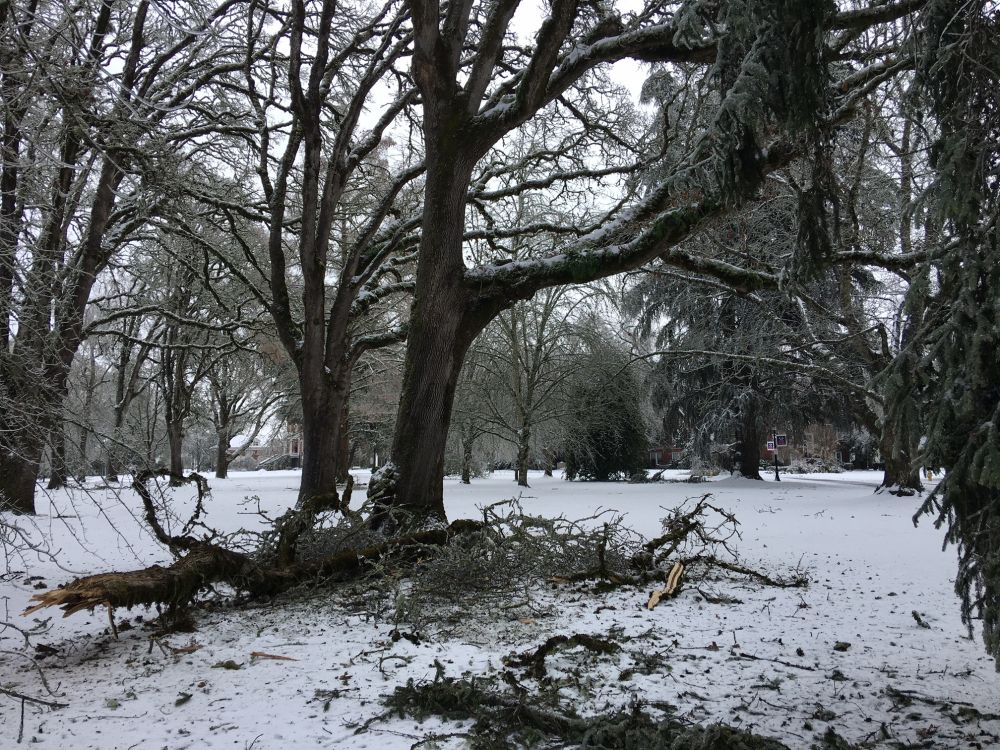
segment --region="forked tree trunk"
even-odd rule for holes
[[[32,514],[36,513],[34,497],[39,468],[39,461],[24,458],[4,452],[0,452],[0,510],[11,511],[18,514]]]
[[[744,405],[741,415],[742,444],[739,471],[741,476],[757,480],[762,480],[759,470],[761,457],[760,452],[761,434],[758,422],[757,404],[755,398],[750,398]]]

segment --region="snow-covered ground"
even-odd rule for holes
[[[346,598],[327,594],[235,608],[219,603],[197,613],[197,631],[154,640],[141,622],[154,612],[117,612],[133,626],[112,638],[104,610],[61,618],[56,610],[20,617],[32,593],[79,575],[170,561],[141,524],[137,497],[130,491],[58,492],[43,502],[33,530],[16,519],[35,538],[47,537],[60,565],[39,554],[12,560],[0,583],[0,619],[26,629],[43,621],[49,630],[31,641],[48,647],[39,662],[51,691],[47,691],[18,631],[0,626],[0,688],[69,705],[57,710],[25,707],[22,741],[55,748],[151,748],[410,747],[430,733],[451,731],[436,721],[380,720],[358,734],[359,725],[385,711],[379,699],[409,679],[431,679],[438,661],[450,676],[499,670],[504,657],[536,647],[552,634],[587,633],[617,639],[624,648],[612,657],[572,650],[552,655],[546,662],[555,676],[583,671],[596,678],[586,695],[564,688],[583,713],[628,705],[633,695],[652,705],[669,704],[693,722],[723,721],[777,737],[793,748],[808,748],[829,725],[850,741],[881,747],[1000,747],[1000,694],[1000,678],[978,639],[970,640],[959,619],[953,587],[955,553],[941,550],[941,535],[928,520],[915,529],[910,519],[920,499],[872,494],[880,476],[871,471],[842,474],[789,476],[779,483],[725,478],[703,485],[575,483],[535,475],[521,499],[526,512],[580,518],[606,507],[622,511],[629,526],[648,537],[657,535],[665,510],[708,491],[742,522],[741,558],[776,575],[801,570],[813,581],[807,589],[775,589],[730,579],[703,584],[704,593],[738,599],[739,603],[709,604],[693,586],[650,612],[644,608],[648,592],[627,588],[599,595],[567,587],[551,593],[553,606],[535,614],[476,622],[475,611],[451,636],[444,629],[418,639],[391,638],[395,623]],[[209,523],[220,530],[257,526],[256,502],[274,514],[293,502],[299,481],[295,472],[248,472],[212,482]],[[450,518],[479,517],[477,506],[519,494],[508,471],[465,485],[447,480],[446,503]],[[14,747],[21,727],[21,702],[0,694],[0,748]]]

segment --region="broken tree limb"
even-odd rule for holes
[[[541,679],[547,673],[544,662],[547,656],[559,647],[571,648],[579,646],[595,653],[606,654],[613,654],[621,648],[617,644],[609,640],[582,633],[578,633],[571,636],[559,635],[551,637],[533,651],[529,651],[507,660],[508,665],[528,668],[531,675],[537,679]]]
[[[668,518],[664,520],[665,533],[643,545],[643,551],[635,556],[633,565],[641,569],[653,566],[696,544],[705,549],[719,548],[730,553],[728,542],[734,537],[739,537],[739,523],[735,515],[709,502],[713,494],[705,493],[690,510],[683,510],[683,506],[674,510]],[[720,515],[721,520],[713,524],[705,517],[708,510]]]
[[[252,595],[266,595],[279,593],[307,580],[320,579],[346,580],[361,575],[371,564],[393,554],[405,559],[415,559],[422,547],[447,544],[453,537],[480,529],[481,523],[460,519],[447,527],[417,532],[392,539],[366,548],[345,550],[322,559],[283,567],[264,567],[246,554],[226,549],[214,544],[192,540],[187,553],[168,567],[156,565],[141,570],[100,574],[77,579],[63,587],[36,594],[31,598],[38,603],[25,610],[26,615],[46,607],[59,606],[66,616],[99,606],[114,608],[156,604],[184,605],[190,602],[200,590],[210,584],[221,582]]]
[[[808,586],[808,578],[800,575],[789,579],[775,578],[737,563],[720,559],[712,555],[697,555],[683,559],[682,563],[688,567],[699,564],[722,569],[731,572],[747,576],[769,586],[782,588],[803,587]]]
[[[353,476],[348,474],[347,485],[341,498],[335,490],[330,493],[317,494],[308,497],[295,508],[290,509],[279,518],[275,524],[277,564],[284,566],[292,564],[296,557],[299,538],[314,526],[318,516],[325,512],[346,511],[351,498],[354,482]]]
[[[170,549],[174,554],[179,555],[180,551],[190,549],[199,542],[189,535],[199,523],[204,510],[204,500],[209,493],[208,482],[198,473],[182,476],[175,475],[168,469],[144,470],[136,475],[132,485],[142,501],[146,521],[157,540]],[[196,486],[198,494],[196,505],[191,517],[185,524],[180,535],[172,536],[165,531],[159,521],[148,485],[148,481],[158,477],[168,477],[177,484],[192,483]]]
[[[666,585],[664,589],[654,591],[647,602],[646,606],[648,610],[654,609],[661,600],[665,598],[674,598],[679,594],[680,588],[681,578],[684,571],[684,565],[680,562],[675,562],[670,571],[667,577]]]

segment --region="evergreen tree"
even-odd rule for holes
[[[905,419],[903,392],[909,383],[924,412],[926,439],[918,458],[927,466],[944,467],[948,472],[919,510],[936,516],[936,524],[947,527],[946,542],[958,545],[959,562],[956,589],[962,599],[962,614],[967,623],[981,616],[986,649],[1000,661],[1000,244],[997,223],[1000,213],[1000,72],[1000,18],[993,3],[980,1],[934,0],[925,11],[924,50],[918,85],[938,134],[930,153],[936,181],[929,195],[938,231],[930,237],[927,264],[910,289],[906,310],[914,332],[894,366],[893,417]]]
[[[582,366],[569,389],[572,408],[566,423],[565,453],[566,477],[597,481],[625,479],[641,474],[648,459],[648,440],[641,407],[645,394],[640,379],[625,353],[603,341],[591,340],[585,356],[589,361]]]

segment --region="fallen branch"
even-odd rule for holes
[[[431,715],[455,721],[474,721],[469,731],[473,746],[479,746],[478,740],[489,740],[496,747],[496,738],[501,737],[503,746],[562,746],[657,748],[681,750],[787,750],[787,745],[743,730],[717,724],[704,727],[694,726],[671,717],[655,721],[638,704],[631,710],[583,718],[573,715],[571,708],[558,701],[549,707],[544,707],[545,697],[526,694],[511,695],[489,687],[488,680],[444,678],[440,676],[432,682],[418,685],[411,680],[404,686],[398,687],[386,701],[391,712],[421,720]]]
[[[43,699],[20,693],[16,691],[4,688],[0,688],[0,694],[22,701],[54,709],[66,708],[70,704],[56,702]]]
[[[141,570],[100,574],[77,579],[63,587],[36,594],[32,598],[37,604],[24,611],[25,615],[46,607],[59,606],[66,615],[103,605],[111,609],[141,605],[164,604],[179,606],[189,603],[199,591],[210,584],[221,582],[255,596],[279,593],[307,580],[316,579],[346,580],[361,575],[369,565],[391,554],[414,560],[423,546],[445,545],[452,537],[479,529],[481,525],[476,521],[459,520],[444,528],[418,532],[393,539],[367,548],[346,550],[319,560],[282,567],[263,567],[248,555],[205,542],[190,540],[188,553],[168,567],[156,565]]]
[[[510,666],[524,667],[529,668],[530,674],[537,679],[543,678],[547,673],[544,662],[546,657],[559,647],[571,648],[579,646],[596,653],[605,654],[612,654],[621,648],[615,643],[609,640],[585,634],[578,633],[571,636],[560,635],[552,636],[536,649],[508,659],[506,663]]]
[[[799,588],[808,586],[809,580],[804,576],[796,576],[789,579],[773,578],[765,574],[734,562],[723,560],[711,555],[696,555],[683,560],[684,565],[689,566],[699,564],[722,569],[731,572],[747,576],[769,586],[783,588]]]
[[[690,510],[683,510],[683,506],[673,510],[663,522],[665,533],[643,545],[643,552],[635,557],[633,564],[640,569],[652,567],[684,550],[690,550],[694,544],[705,550],[721,549],[726,552],[731,552],[728,543],[734,537],[739,538],[739,523],[735,515],[709,502],[712,493],[705,493]],[[708,510],[720,515],[721,520],[711,526],[706,516]]]
[[[797,664],[779,659],[755,656],[744,652],[740,652],[734,655],[736,657],[749,660],[760,661],[765,661],[780,664],[784,666],[807,671],[816,671],[816,668],[810,666]]]

